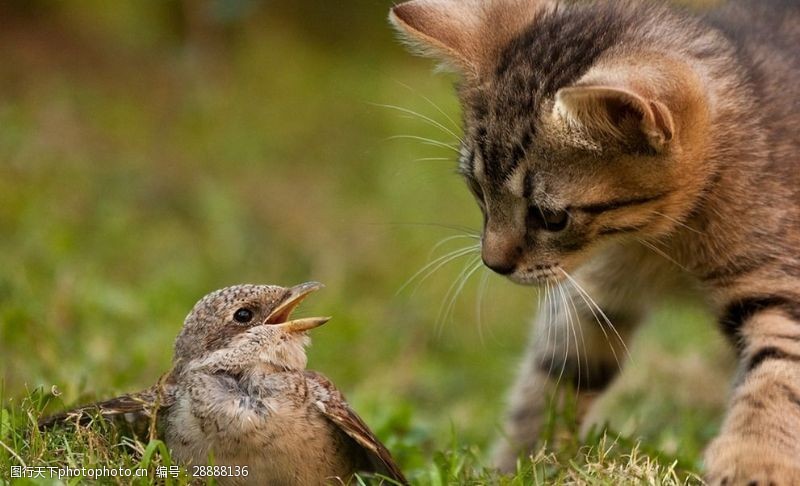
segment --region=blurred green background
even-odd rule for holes
[[[460,277],[477,254],[465,255],[440,268],[421,284],[402,285],[431,259],[476,242],[465,235],[480,228],[480,214],[456,174],[453,151],[412,137],[425,137],[452,145],[460,115],[449,75],[431,75],[432,62],[410,57],[396,41],[385,17],[392,2],[379,0],[322,1],[178,0],[15,1],[0,5],[0,381],[0,397],[10,410],[35,389],[59,389],[48,410],[149,385],[170,366],[172,342],[193,303],[210,290],[242,282],[288,284],[319,279],[328,287],[304,304],[303,313],[334,315],[330,324],[314,332],[309,366],[330,376],[411,468],[420,468],[437,451],[472,446],[481,458],[498,429],[506,391],[513,378],[537,301],[534,289],[513,285],[478,268],[452,301]],[[671,301],[640,335],[633,347],[633,363],[605,405],[612,428],[694,468],[703,443],[715,432],[728,385],[730,356],[698,307]],[[407,113],[406,108],[433,119],[447,130]]]

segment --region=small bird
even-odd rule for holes
[[[207,465],[211,456],[215,466],[238,467],[243,474],[216,478],[226,484],[308,485],[350,482],[356,472],[374,473],[400,484],[409,484],[390,453],[349,405],[333,384],[321,374],[306,370],[307,358],[304,348],[311,342],[305,332],[328,322],[328,317],[291,318],[291,314],[308,295],[322,287],[320,283],[310,282],[288,288],[270,285],[237,285],[212,292],[199,301],[187,317],[175,343],[172,369],[153,386],[143,391],[85,406],[44,419],[38,425],[47,428],[63,422],[89,423],[95,416],[126,418],[130,422],[147,421],[153,437],[158,422],[174,459],[185,465]]]

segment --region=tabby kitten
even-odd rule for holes
[[[458,94],[463,105],[465,134],[459,167],[485,216],[481,254],[486,266],[520,284],[547,285],[570,280],[576,302],[592,296],[605,316],[593,315],[588,306],[576,309],[578,331],[586,345],[586,356],[576,356],[566,311],[556,306],[542,312],[511,399],[506,433],[495,457],[500,468],[513,471],[518,453],[532,451],[543,419],[541,415],[562,367],[574,385],[580,380],[580,398],[587,404],[615,378],[624,340],[646,316],[654,301],[678,290],[693,289],[708,302],[739,355],[741,370],[721,432],[705,452],[707,479],[714,484],[800,484],[800,83],[800,5],[790,0],[735,1],[701,17],[664,6],[632,1],[567,2],[556,0],[414,0],[394,6],[389,19],[413,47],[459,72]],[[617,327],[619,339],[601,323],[606,315]]]

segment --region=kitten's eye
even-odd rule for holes
[[[569,217],[568,213],[562,209],[557,211],[544,211],[546,229],[553,231],[560,231],[564,229],[567,225]]]
[[[244,308],[239,308],[234,314],[234,321],[241,323],[247,323],[251,321],[254,317],[254,313],[250,309]]]
[[[484,197],[484,193],[479,183],[474,178],[470,177],[466,177],[467,183],[470,190],[481,205],[483,205],[485,201]]]
[[[528,214],[526,222],[529,228],[536,228],[554,232],[558,232],[565,229],[569,222],[569,214],[564,210],[553,210],[532,206],[528,210]]]

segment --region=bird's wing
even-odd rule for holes
[[[165,375],[156,385],[139,392],[127,394],[121,396],[79,407],[40,419],[37,426],[41,429],[47,429],[65,423],[73,423],[81,425],[86,425],[94,418],[98,416],[111,419],[116,418],[123,418],[128,422],[136,426],[141,424],[154,423],[153,418],[162,410],[171,406],[175,400],[175,386],[170,375]]]
[[[360,417],[351,409],[344,397],[328,379],[322,375],[312,371],[305,371],[306,380],[317,389],[315,405],[328,419],[353,440],[367,453],[374,471],[405,485],[409,484],[407,480],[387,449],[373,433]]]

